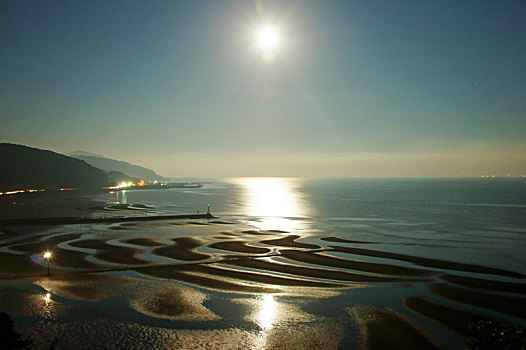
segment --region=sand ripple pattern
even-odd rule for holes
[[[292,288],[304,290],[336,290],[377,285],[410,284],[422,284],[439,302],[426,296],[414,296],[404,300],[406,307],[413,312],[433,319],[449,328],[464,334],[467,326],[455,324],[455,320],[473,320],[473,312],[459,306],[484,310],[480,319],[495,319],[495,314],[507,315],[512,319],[526,320],[526,292],[525,275],[520,272],[473,264],[394,253],[376,249],[374,243],[357,241],[331,236],[315,240],[280,231],[235,230],[220,223],[213,224],[217,229],[207,231],[196,236],[184,235],[151,237],[144,235],[145,225],[132,225],[128,223],[119,230],[108,226],[111,236],[97,237],[93,234],[64,233],[47,235],[39,234],[30,238],[10,239],[1,243],[0,260],[0,273],[5,276],[46,274],[45,264],[38,254],[45,249],[52,249],[54,253],[52,268],[54,274],[84,271],[130,270],[152,279],[173,280],[207,289],[240,293],[283,293]],[[191,228],[198,230],[209,229],[193,222],[175,226],[168,222],[162,227]],[[367,312],[354,309],[354,314],[361,317]],[[377,317],[393,317],[375,310]],[[445,304],[442,300],[449,300],[452,304]],[[439,315],[429,310],[440,310]]]

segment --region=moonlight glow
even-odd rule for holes
[[[275,58],[276,51],[279,45],[279,33],[275,25],[269,24],[265,24],[260,27],[256,32],[256,43],[258,47],[261,51],[262,57],[267,61],[273,61]]]

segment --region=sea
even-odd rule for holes
[[[366,241],[381,244],[383,249],[393,252],[480,264],[526,273],[526,178],[369,178],[313,179],[271,177],[265,178],[247,177],[222,179],[205,183],[203,188],[193,189],[122,191],[96,196],[96,200],[126,204],[141,203],[154,207],[156,211],[151,214],[172,214],[205,213],[209,207],[212,214],[222,219],[236,220],[262,230],[279,230],[297,234],[312,242],[322,237],[333,236],[349,240]]]

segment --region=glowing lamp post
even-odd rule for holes
[[[47,264],[47,274],[50,275],[50,269],[49,262],[52,256],[51,252],[47,251],[46,251],[43,256],[45,260],[46,258]]]

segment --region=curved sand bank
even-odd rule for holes
[[[344,285],[331,283],[307,280],[303,280],[298,278],[291,278],[279,276],[272,276],[267,274],[263,274],[255,272],[250,272],[224,268],[216,266],[213,264],[201,265],[188,265],[180,266],[180,271],[193,271],[207,274],[211,276],[218,276],[235,280],[240,280],[259,283],[262,284],[298,287],[334,288],[340,288]]]
[[[63,268],[68,268],[88,270],[102,267],[85,259],[89,254],[77,251],[55,248],[53,250],[53,254],[52,263],[59,266]]]
[[[210,256],[206,254],[195,251],[195,248],[199,247],[203,245],[203,241],[193,238],[185,237],[171,239],[175,242],[173,245],[157,248],[152,251],[153,254],[177,260],[190,261],[195,261],[208,259]]]
[[[319,238],[323,241],[333,242],[338,243],[350,243],[369,244],[374,244],[374,242],[365,241],[349,240],[331,236],[332,237],[325,237]]]
[[[346,259],[338,258],[320,254],[319,253],[293,250],[280,250],[281,255],[291,260],[306,263],[318,265],[342,268],[387,275],[414,276],[429,276],[433,274],[432,272],[424,270],[387,264],[382,263],[368,262]]]
[[[56,236],[52,237],[39,242],[29,243],[18,245],[12,245],[10,249],[14,250],[27,253],[35,254],[43,252],[47,250],[50,250],[60,243],[79,238],[82,235],[78,234],[63,234]]]
[[[150,238],[134,238],[132,239],[122,240],[121,242],[134,245],[149,247],[159,246],[163,246],[164,244]]]
[[[433,283],[428,285],[428,286],[433,293],[447,299],[469,305],[475,306],[521,318],[526,320],[526,298],[503,295],[485,292],[481,292],[440,283]]]
[[[526,278],[526,276],[520,273],[501,269],[494,268],[471,264],[462,263],[445,260],[426,258],[402,254],[379,251],[360,248],[343,247],[330,245],[329,247],[338,252],[359,255],[369,256],[410,262],[416,265],[421,266],[434,268],[468,272],[479,273],[517,278],[521,279]]]
[[[130,306],[136,310],[150,317],[160,318],[172,320],[195,321],[212,321],[220,318],[202,304],[207,298],[206,294],[190,288],[178,286],[163,287],[160,285],[155,291],[151,291],[147,295],[134,299],[130,300]]]
[[[221,231],[220,234],[222,235],[235,237],[239,236],[239,235],[233,232],[225,231]]]
[[[235,266],[251,268],[261,270],[265,272],[275,272],[284,273],[297,276],[310,277],[321,279],[354,282],[397,282],[420,281],[428,281],[429,279],[420,278],[402,277],[389,277],[364,275],[355,273],[332,270],[310,267],[305,267],[296,265],[271,262],[257,258],[247,257],[239,257],[225,260],[221,263]]]
[[[431,319],[439,323],[446,328],[459,334],[465,336],[471,335],[470,325],[478,321],[495,321],[498,319],[486,314],[438,302],[426,297],[410,297],[403,300],[403,304],[409,309],[414,312]]]
[[[188,273],[186,273],[179,269],[179,266],[153,266],[151,267],[137,268],[133,270],[143,275],[153,277],[164,279],[171,279],[189,283],[203,287],[224,291],[255,293],[276,293],[281,291],[279,289],[230,282],[212,277],[204,276]]]
[[[526,294],[526,283],[505,282],[464,276],[449,274],[444,274],[438,277],[445,281],[465,287],[472,288],[480,289],[490,291],[504,292],[509,293]]]
[[[298,235],[289,235],[282,238],[266,240],[261,241],[260,243],[263,243],[268,245],[288,247],[296,248],[313,249],[317,249],[321,248],[320,246],[312,244],[302,243],[296,242],[296,238],[297,239],[301,237]]]
[[[271,250],[267,248],[257,247],[247,245],[247,242],[243,241],[236,240],[234,241],[230,241],[213,243],[208,245],[208,247],[222,250],[242,253],[255,254],[262,254],[269,253]]]
[[[97,251],[94,256],[98,259],[112,263],[135,265],[145,264],[149,262],[138,258],[135,256],[143,251],[141,250],[128,247],[111,245],[107,244],[105,239],[93,239],[89,240],[86,240],[69,243],[70,246],[79,247],[79,248],[96,249]]]

